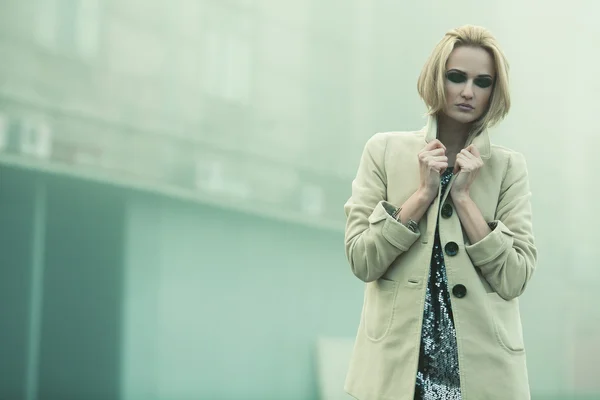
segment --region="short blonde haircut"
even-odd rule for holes
[[[496,75],[488,109],[476,123],[474,128],[478,130],[485,129],[499,123],[507,114],[510,108],[509,78],[508,80],[509,64],[493,35],[486,29],[478,26],[466,25],[448,32],[436,46],[424,66],[419,77],[417,85],[418,93],[427,105],[429,115],[436,115],[445,108],[445,84],[446,64],[451,53],[456,47],[463,46],[480,47],[489,52],[494,61]]]

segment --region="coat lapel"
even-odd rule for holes
[[[456,176],[453,176],[450,181],[442,199],[440,199],[441,192],[427,212],[427,231],[426,233],[428,241],[432,232],[434,232],[438,217],[440,205],[445,202],[450,192],[450,189]],[[477,134],[471,134],[467,140],[465,146],[466,147],[472,143],[477,147],[483,160],[489,159],[491,154],[491,145],[488,130],[486,129]],[[437,138],[437,117],[433,116],[429,116],[426,126],[423,129],[425,133],[425,139],[427,143]],[[441,191],[441,186],[439,190]]]
[[[484,129],[479,135],[472,134],[467,140],[465,147],[472,143],[477,147],[481,154],[481,158],[485,160],[489,158],[491,153],[491,145],[488,130]],[[432,140],[437,138],[437,117],[433,116],[429,116],[426,126],[424,127],[425,137],[426,142],[428,143]]]

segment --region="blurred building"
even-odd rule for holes
[[[372,94],[376,80],[372,18],[373,6],[368,1],[130,0],[8,0],[0,15],[0,288],[6,308],[2,316],[3,327],[0,396],[15,399],[131,399],[238,398],[239,392],[260,398],[312,398],[317,390],[309,351],[320,333],[353,330],[359,304],[334,317],[323,311],[345,301],[343,296],[326,301],[331,290],[346,294],[360,289],[348,275],[346,280],[335,278],[343,261],[343,210],[362,145],[372,132],[373,121],[387,110],[374,104]],[[303,317],[280,326],[278,336],[266,333],[284,311]],[[221,281],[244,302],[228,313]],[[235,386],[227,379],[234,363],[249,371],[237,380]],[[332,279],[336,283],[308,299],[297,301]],[[285,280],[274,289],[266,279],[276,271]],[[249,349],[232,352],[236,345],[248,342]],[[280,352],[281,339],[295,344]],[[262,381],[266,373],[277,382]],[[241,339],[238,326],[247,326]],[[254,274],[243,278],[250,267]]]
[[[237,204],[252,203],[254,209],[281,217],[302,214],[301,220],[335,228],[341,223],[340,203],[345,199],[359,154],[345,150],[362,146],[372,132],[374,121],[390,110],[374,101],[373,91],[389,67],[378,61],[373,20],[374,4],[363,0],[322,2],[314,1],[182,0],[174,1],[33,0],[8,2],[2,16],[0,103],[3,109],[4,158],[25,163],[32,158],[41,165],[67,167],[73,175],[86,171],[127,184],[146,184],[158,190],[169,186],[210,202]]]

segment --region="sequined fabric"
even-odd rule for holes
[[[459,370],[456,337],[443,253],[438,230],[436,226],[435,237],[425,301],[420,351],[420,356],[416,381],[415,399],[424,400],[461,400]],[[452,170],[449,168],[441,177],[442,193],[444,193],[452,176]]]

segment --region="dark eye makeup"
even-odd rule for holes
[[[461,71],[455,70],[451,70],[446,73],[447,78],[450,82],[457,83],[463,83],[467,81],[467,77],[465,73]],[[485,75],[486,76],[479,76],[473,80],[475,85],[481,88],[486,88],[490,87],[493,83],[493,79],[489,76]]]

